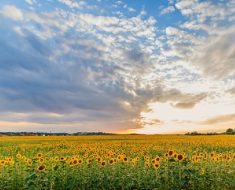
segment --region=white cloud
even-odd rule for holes
[[[234,41],[232,27],[224,25],[231,16],[235,14],[234,4],[235,3],[230,2],[226,5],[221,3],[216,4],[211,1],[201,2],[194,0],[180,0],[174,6],[181,11],[182,15],[186,17],[186,21],[180,23],[177,28],[172,26],[166,27],[165,31],[166,35],[165,43],[163,47],[162,53],[168,61],[173,57],[179,59],[187,64],[191,64],[197,68],[201,77],[212,77],[215,79],[222,79],[234,75],[234,46],[233,48]],[[195,69],[190,71],[196,74]]]
[[[136,12],[136,10],[134,8],[130,7],[127,9],[131,12]]]
[[[194,0],[182,0],[178,2],[177,2],[175,6],[177,7],[175,8],[182,9],[191,8],[194,4],[196,1]]]
[[[166,31],[166,35],[177,35],[179,31],[177,28],[172,27],[168,27],[164,30]]]
[[[161,10],[160,14],[162,15],[171,13],[175,11],[175,10],[174,6],[170,6],[168,7],[167,7]]]
[[[77,2],[74,0],[58,0],[59,2],[64,4],[71,8],[75,8],[79,9],[83,8],[83,6],[87,3],[85,1],[81,1]]]
[[[20,27],[19,26],[15,26],[17,27],[14,27],[14,31],[20,35],[23,36],[24,35]]]
[[[141,16],[145,16],[147,13],[143,8],[140,13]]]
[[[22,11],[13,5],[6,5],[2,8],[1,12],[4,16],[14,20],[21,20],[23,19],[23,15]]]
[[[31,5],[32,5],[37,2],[36,1],[36,0],[25,0],[25,2]]]
[[[200,2],[196,0],[179,0],[175,5],[176,8],[185,16],[190,20],[195,23],[199,25],[204,25],[205,23],[208,27],[208,28],[207,32],[211,32],[211,27],[218,25],[220,25],[223,21],[227,22],[235,13],[235,8],[234,10],[235,3],[234,1],[230,1],[222,4],[218,3],[217,4],[213,1],[202,1]]]

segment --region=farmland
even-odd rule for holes
[[[57,137],[53,136],[47,137],[0,137],[0,189],[98,189],[200,189],[211,189],[215,190],[228,189],[235,189],[235,138],[231,135],[205,136],[135,135],[114,135],[112,136],[79,136]]]

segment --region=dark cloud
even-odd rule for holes
[[[194,107],[195,105],[195,103],[193,102],[186,103],[184,102],[181,102],[177,103],[174,105],[171,106],[184,109],[190,109]]]
[[[139,77],[143,75],[144,74],[151,72],[151,69],[153,69],[153,65],[154,66],[149,55],[139,48],[133,48],[131,49],[123,52],[124,59],[125,57],[124,63],[125,61],[125,69],[129,68],[128,69],[128,70],[130,73],[131,74],[138,75]]]
[[[153,119],[149,121],[144,121],[140,124],[145,125],[156,125],[154,126],[159,125],[164,123],[164,122],[158,119]]]
[[[223,115],[211,118],[201,122],[201,124],[209,125],[220,124],[228,122],[234,122],[235,120],[235,114],[229,114],[227,115]]]
[[[30,40],[28,46],[26,48],[17,49],[12,45],[7,44],[5,40],[1,40],[1,51],[6,53],[0,58],[1,72],[0,88],[2,95],[10,105],[10,101],[14,100],[16,110],[19,110],[17,103],[18,102],[27,100],[32,107],[31,110],[45,110],[53,112],[70,112],[77,108],[84,109],[98,109],[102,106],[106,109],[110,106],[116,106],[117,104],[109,98],[107,96],[98,86],[91,84],[87,80],[89,66],[86,67],[85,63],[81,62],[84,60],[77,60],[78,64],[70,66],[68,65],[61,65],[50,61],[46,53],[44,53],[43,45],[39,45],[38,39],[30,33],[30,37],[25,37],[27,42],[29,38],[35,40]],[[15,111],[11,105],[8,111]],[[14,36],[16,41],[19,39]],[[6,108],[2,108],[3,111]]]
[[[186,109],[190,109],[194,107],[196,104],[202,100],[207,97],[207,94],[203,93],[195,95],[193,94],[184,94],[184,95],[180,93],[179,92],[178,96],[177,101],[180,101],[175,104],[171,104],[171,106],[178,108]],[[177,96],[175,93],[176,97],[177,97]]]
[[[235,95],[235,87],[232,88],[226,91],[232,95]]]

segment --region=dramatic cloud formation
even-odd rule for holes
[[[222,120],[221,115],[231,115],[235,113],[235,101],[234,97],[235,75],[235,37],[234,27],[235,17],[235,2],[193,1],[180,0],[176,1],[166,1],[163,5],[156,1],[153,6],[139,2],[133,4],[123,1],[88,1],[62,0],[46,1],[26,0],[21,2],[7,1],[2,1],[0,11],[0,53],[0,129],[4,131],[66,131],[70,132],[81,131],[136,132],[158,133],[163,132],[185,131],[210,128],[213,122],[206,122],[215,117]]]

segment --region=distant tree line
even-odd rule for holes
[[[102,135],[116,135],[112,133],[98,132],[84,132],[68,133],[64,133],[40,132],[0,132],[0,136],[82,136]],[[195,131],[186,133],[185,135],[190,135],[194,136],[199,135],[220,135],[224,134],[233,135],[235,134],[235,129],[230,128],[225,131],[226,132],[220,133],[213,132],[207,133],[202,133]],[[138,135],[136,134],[129,134],[132,135]]]
[[[76,136],[93,135],[115,135],[111,133],[97,132],[84,132],[68,133],[53,133],[49,132],[51,133],[45,132],[46,133],[42,132],[0,132],[0,136]]]
[[[200,133],[196,131],[190,132],[188,132],[184,135],[220,135],[224,134],[233,135],[235,134],[235,129],[229,128],[224,132],[222,133],[211,132],[207,133]]]

